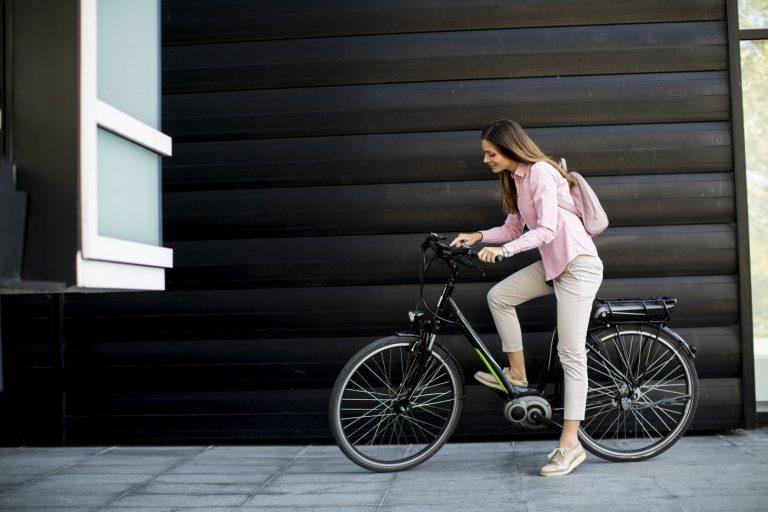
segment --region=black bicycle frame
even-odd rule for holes
[[[550,343],[547,361],[541,372],[536,388],[522,388],[514,385],[504,377],[502,369],[452,298],[459,263],[476,268],[466,260],[443,258],[450,270],[450,277],[444,286],[434,311],[424,303],[431,316],[426,319],[424,313],[417,311],[420,342],[414,345],[413,351],[418,363],[413,374],[414,379],[421,374],[427,359],[425,355],[431,351],[437,336],[444,324],[455,325],[470,343],[478,356],[500,387],[499,393],[507,400],[513,400],[523,396],[538,395],[548,399],[553,407],[563,406],[556,401],[562,396],[561,381],[558,374],[561,370],[560,360],[557,353],[558,331],[554,329]],[[663,297],[643,299],[622,299],[598,300],[603,304],[607,304],[607,312],[603,311],[598,324],[588,329],[585,342],[587,351],[618,379],[632,389],[640,376],[632,376],[618,368],[599,350],[600,341],[594,334],[613,327],[619,336],[619,324],[630,323],[656,326],[658,336],[662,331],[678,344],[680,350],[684,350],[693,358],[696,349],[689,345],[676,333],[665,326],[669,316],[669,308],[676,300]],[[423,250],[430,246],[439,255],[451,248],[435,244],[438,239],[435,234],[430,243],[422,245]],[[636,302],[642,305],[640,317],[635,311],[622,311],[622,307]],[[691,398],[684,396],[645,404],[644,409],[663,403]],[[653,319],[652,311],[660,302],[667,314]],[[541,424],[554,428],[563,428],[553,419],[542,418]],[[397,333],[403,336],[414,336],[414,324],[410,333]],[[550,382],[555,386],[551,393],[545,393]],[[465,259],[475,255],[469,251],[461,254]],[[422,303],[424,280],[422,279]],[[616,310],[612,311],[612,305],[616,305]],[[406,400],[410,400],[411,389]],[[409,381],[408,388],[414,388]],[[596,309],[595,314],[602,312]]]
[[[455,272],[444,287],[437,304],[433,322],[426,332],[427,342],[426,350],[431,350],[443,320],[447,320],[456,325],[473,347],[476,353],[490,373],[495,379],[509,400],[525,394],[531,394],[530,388],[520,388],[510,383],[508,379],[503,378],[503,371],[478,334],[473,328],[453,299],[452,294],[455,287]],[[555,348],[557,343],[557,332],[556,329],[550,342],[549,355],[546,366],[542,371],[536,389],[542,395],[549,382],[556,382],[556,374],[560,367]]]

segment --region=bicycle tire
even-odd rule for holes
[[[625,324],[600,330],[592,334],[587,352],[588,376],[588,387],[585,419],[581,422],[579,437],[585,449],[604,459],[616,462],[639,461],[655,457],[669,448],[687,431],[694,417],[699,397],[698,377],[692,358],[666,329],[642,324]]]
[[[379,472],[401,471],[412,468],[433,456],[448,439],[457,425],[463,404],[463,384],[461,373],[447,351],[435,343],[421,373],[415,380],[415,388],[411,400],[406,400],[407,390],[403,389],[404,376],[413,375],[416,362],[411,348],[418,338],[393,336],[378,340],[364,347],[352,357],[339,374],[332,390],[329,406],[330,427],[336,444],[351,461],[368,470]]]

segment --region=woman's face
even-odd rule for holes
[[[517,166],[517,162],[507,158],[500,153],[495,145],[485,140],[481,140],[481,143],[483,151],[483,162],[487,165],[493,173],[498,173],[508,169],[513,171]]]

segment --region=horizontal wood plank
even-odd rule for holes
[[[208,339],[213,333],[224,338],[250,337],[254,339],[305,336],[382,336],[408,327],[406,312],[414,307],[419,296],[419,285],[401,285],[184,291],[161,294],[135,293],[129,297],[118,294],[106,294],[99,297],[74,297],[67,301],[65,325],[69,338],[80,343],[91,340],[114,341],[168,339]],[[671,296],[680,299],[674,314],[674,325],[680,327],[706,327],[734,325],[738,319],[737,281],[735,275],[628,278],[605,279],[598,295],[606,298],[647,296]],[[493,283],[462,283],[455,296],[470,321],[483,333],[494,328],[485,297]],[[555,305],[552,295],[519,306],[519,313],[524,330],[545,330],[554,327]],[[425,290],[427,300],[434,301],[442,287],[428,284]]]
[[[324,0],[320,2],[308,0],[254,1],[250,0],[164,0],[163,5],[163,44],[177,44],[225,42],[329,36],[499,28],[511,28],[597,24],[720,20],[726,18],[722,0],[653,0],[617,2],[613,0],[555,0],[547,2],[546,8],[542,8],[540,0],[487,0],[472,2],[465,0],[389,0],[385,2],[378,0]]]
[[[290,186],[334,185],[496,179],[480,161],[480,123],[475,130],[341,136],[284,138],[253,140],[212,141],[174,144],[174,157],[164,160],[163,178],[165,191],[265,188]],[[588,176],[730,171],[732,167],[732,152],[729,122],[683,123],[533,128],[526,130],[544,151],[556,157],[566,157],[570,167]]]
[[[418,243],[428,231],[457,232],[498,225],[503,220],[496,178],[482,165],[478,133],[492,118],[516,118],[545,151],[587,175],[607,209],[612,227],[595,241],[606,266],[601,297],[668,295],[680,299],[670,322],[697,350],[696,365],[702,384],[694,430],[743,427],[744,414],[732,127],[725,2],[721,0],[357,0],[163,0],[163,129],[174,137],[174,157],[164,159],[164,239],[174,249],[176,267],[167,272],[169,292],[64,295],[61,339],[57,339],[48,295],[2,297],[4,393],[0,393],[0,441],[18,444],[55,443],[60,398],[64,396],[66,443],[329,440],[327,405],[334,377],[352,354],[371,340],[408,327],[406,313],[418,299]],[[466,405],[455,439],[522,438],[530,432],[515,430],[502,419],[502,401],[470,378],[479,365],[473,350],[455,331],[446,330],[439,338],[458,359],[468,384]],[[499,361],[504,357],[487,305],[486,293],[499,279],[536,259],[536,250],[487,267],[487,276],[463,272],[455,297]],[[530,373],[542,366],[557,313],[553,296],[519,306]],[[425,286],[432,302],[440,289],[438,270]],[[58,370],[57,341],[63,348],[63,371]]]
[[[258,90],[168,95],[164,97],[164,129],[178,142],[332,135],[390,133],[479,129],[496,117],[510,117],[529,128],[575,125],[596,125],[717,121],[728,120],[730,113],[728,74],[723,72],[699,72],[695,73],[665,73],[482,80]]]
[[[280,390],[243,392],[237,395],[208,394],[208,400],[204,400],[205,395],[198,395],[197,400],[209,404],[218,399],[226,403],[236,402],[251,407],[247,412],[225,414],[204,412],[193,415],[168,413],[168,409],[183,402],[182,395],[155,393],[149,398],[125,396],[116,404],[110,396],[84,395],[73,406],[83,414],[72,414],[67,418],[68,425],[73,432],[93,432],[88,439],[115,442],[161,441],[175,439],[206,439],[210,440],[250,438],[256,436],[263,440],[308,439],[328,439],[327,405],[329,396],[328,390],[296,389],[289,393]],[[459,439],[471,436],[498,436],[503,437],[532,435],[531,431],[515,429],[503,419],[502,403],[497,396],[482,386],[470,384],[466,387],[465,411],[453,439]],[[700,382],[701,392],[700,405],[694,420],[692,429],[734,428],[740,421],[740,392],[738,379],[705,379]],[[117,405],[124,410],[132,410],[132,406],[147,407],[149,403],[166,410],[155,414],[84,414],[87,406],[107,408]]]
[[[461,182],[398,184],[217,191],[165,193],[164,198],[164,228],[167,241],[185,240],[391,233],[444,231],[453,232],[502,224],[499,185],[494,181]],[[734,221],[733,180],[729,173],[694,174],[622,177],[595,177],[590,180],[614,227],[661,224],[720,223]]]
[[[725,25],[721,22],[697,22],[464,31],[321,38],[165,47],[163,51],[163,93],[168,94],[190,92],[449,80],[612,74],[726,70],[728,64]]]
[[[298,286],[322,286],[344,284],[391,284],[412,282],[417,272],[424,234],[346,236],[174,242],[170,244],[175,256],[175,267],[168,272],[167,281],[170,290]],[[605,277],[624,277],[725,274],[736,273],[736,236],[733,224],[654,226],[610,228],[594,240],[605,265]],[[508,265],[484,265],[488,281],[498,281],[513,271],[539,259],[537,251],[529,251],[515,257]],[[476,273],[464,273],[464,278],[472,280],[483,279]],[[438,271],[433,280],[444,274]],[[456,233],[446,233],[451,239]]]

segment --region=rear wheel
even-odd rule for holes
[[[607,328],[594,333],[588,341],[588,390],[585,415],[579,434],[581,441],[585,448],[596,455],[611,461],[639,461],[658,455],[671,446],[686,432],[693,418],[698,400],[698,378],[691,356],[669,333],[647,325],[623,325],[618,328]]]
[[[445,350],[435,345],[433,351],[423,356],[411,348],[419,339],[415,337],[388,337],[372,343],[361,350],[348,362],[339,375],[333,388],[329,408],[330,427],[336,443],[349,459],[366,469],[382,472],[405,470],[424,462],[437,452],[448,439],[458,423],[463,401],[463,385],[460,372]]]

